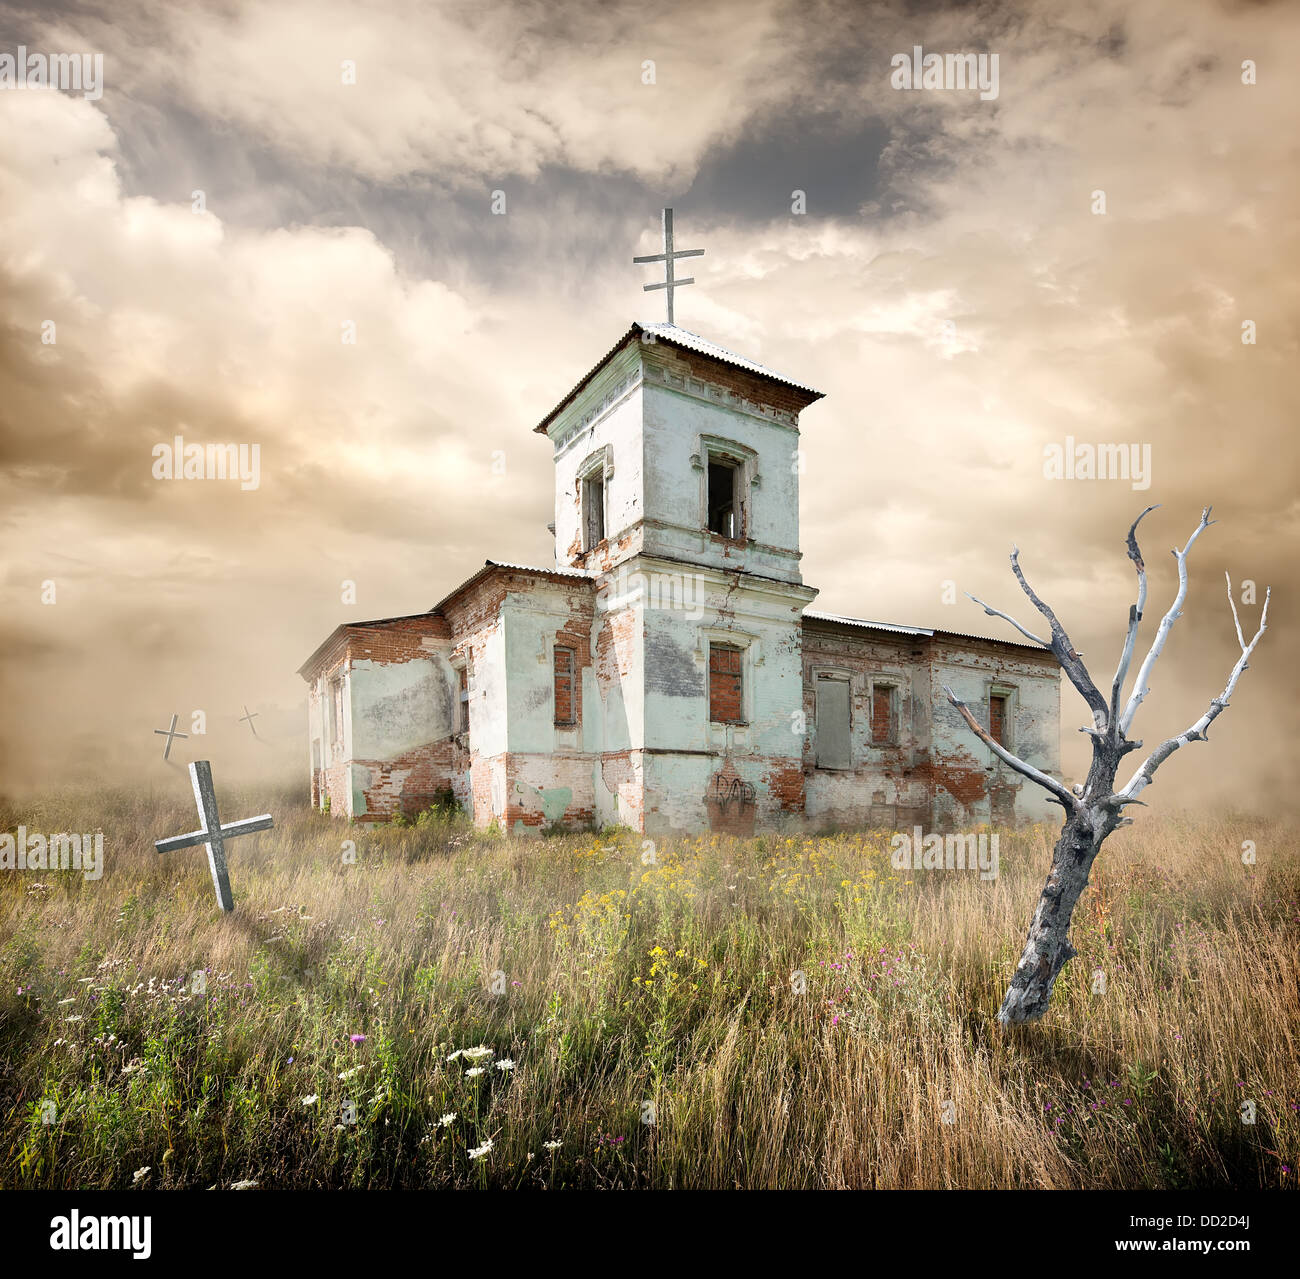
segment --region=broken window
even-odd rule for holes
[[[581,485],[583,528],[583,549],[588,551],[606,538],[605,483],[603,462],[600,467],[583,478]]]
[[[740,724],[745,723],[743,711],[742,650],[735,646],[723,644],[711,644],[709,650],[709,702],[711,723]]]
[[[574,695],[574,649],[557,647],[554,651],[554,721],[556,725],[572,725],[576,723],[576,705]]]
[[[846,770],[852,766],[850,724],[851,711],[850,684],[847,678],[821,675],[816,681],[815,717],[816,727],[816,767]]]
[[[896,725],[897,689],[892,685],[875,683],[872,688],[871,717],[871,739],[873,744],[878,745],[894,744],[897,739]]]
[[[740,538],[742,534],[740,507],[740,480],[742,468],[732,460],[710,454],[707,469],[707,526],[710,532],[730,538]]]
[[[1007,747],[1008,723],[1008,706],[1009,698],[1006,693],[991,693],[989,704],[989,733],[993,740],[1000,745]]]
[[[458,672],[458,691],[455,732],[460,733],[467,732],[469,727],[469,696],[467,667],[461,667]]]

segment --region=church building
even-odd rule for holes
[[[1002,763],[968,728],[942,691],[948,684],[1001,745],[1059,778],[1059,667],[1049,651],[1028,644],[817,612],[801,571],[798,452],[801,415],[821,393],[670,323],[634,323],[534,429],[550,442],[554,464],[554,565],[540,568],[492,560],[426,612],[339,625],[299,670],[307,683],[312,801],[337,816],[375,822],[419,811],[452,794],[478,824],[516,833],[622,824],[649,835],[708,832],[812,831],[851,827],[940,833],[1049,817],[1043,792]]]

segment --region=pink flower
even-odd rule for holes
[[[367,1037],[363,1034],[352,1034],[350,1037],[350,1041],[354,1044],[365,1041]]]

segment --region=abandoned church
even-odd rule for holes
[[[1059,776],[1059,668],[1050,652],[1032,645],[822,613],[809,608],[817,593],[802,579],[799,522],[799,417],[821,394],[670,323],[634,324],[537,426],[553,450],[555,563],[539,568],[492,560],[426,612],[340,625],[299,669],[307,684],[312,799],[338,817],[383,821],[453,795],[477,823],[516,833],[620,824],[648,834],[861,828],[946,832],[1047,816],[1043,793],[1005,765],[971,732],[942,691],[948,684],[1002,745],[1041,770]]]

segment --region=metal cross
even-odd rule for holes
[[[179,733],[175,731],[178,719],[178,715],[173,712],[170,725],[168,730],[152,730],[158,735],[164,735],[168,739],[165,747],[163,756],[164,760],[168,760],[173,738],[187,739],[188,735],[183,733]]]
[[[247,711],[246,704],[243,708],[245,712],[244,716],[240,717],[239,722],[249,722],[251,731],[253,732],[254,737],[257,737],[255,727],[252,723],[252,719],[257,717],[257,713],[251,714]]]
[[[209,760],[190,762],[189,769],[201,826],[198,831],[154,842],[157,853],[165,853],[203,844],[206,848],[211,873],[219,905],[223,911],[229,912],[234,910],[223,843],[228,839],[272,828],[273,820],[269,814],[221,825],[219,819]]]
[[[704,250],[673,251],[673,209],[663,208],[663,230],[664,252],[660,254],[633,257],[636,264],[659,262],[665,262],[665,281],[643,286],[643,291],[666,290],[668,324],[674,324],[674,288],[695,283],[694,278],[676,279],[674,273],[674,263],[676,259],[704,255]]]

